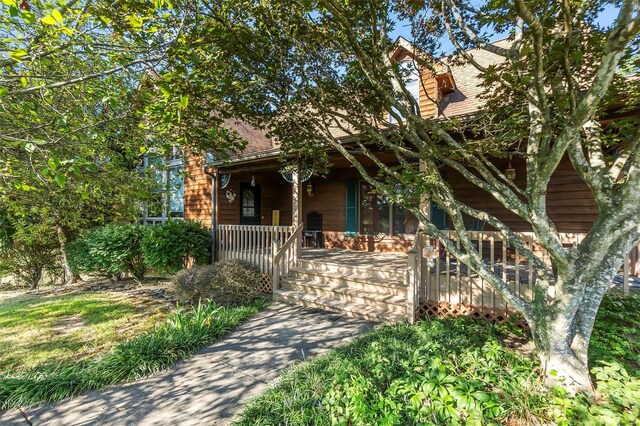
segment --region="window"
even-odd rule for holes
[[[142,219],[144,223],[162,223],[171,218],[184,218],[184,174],[183,161],[179,151],[174,150],[168,160],[157,157],[146,157],[144,160],[144,169],[151,167],[153,175],[155,176],[156,185],[151,189],[152,195],[143,212]]]
[[[251,217],[255,216],[255,199],[253,190],[247,188],[243,190],[242,195],[242,215],[245,216]]]
[[[415,234],[418,228],[418,222],[416,217],[404,208],[398,205],[394,205],[390,203],[388,197],[376,193],[368,183],[361,180],[359,190],[359,208],[360,212],[359,219],[359,232],[362,234],[379,234],[394,235]]]
[[[419,103],[420,78],[420,74],[416,63],[411,59],[406,59],[399,62],[400,72],[405,75],[404,82],[405,88],[414,99]],[[389,113],[389,123],[395,123],[398,121]],[[399,115],[400,115],[398,111],[394,107],[394,111]]]
[[[169,186],[168,190],[169,198],[169,213],[170,217],[184,217],[184,174],[183,165],[178,166],[175,166],[168,169],[168,182]]]

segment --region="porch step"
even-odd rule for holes
[[[320,260],[300,259],[300,269],[304,269],[319,272],[324,272],[337,273],[343,275],[359,276],[371,279],[386,280],[390,282],[404,282],[404,271],[395,267],[391,267],[383,265],[350,265],[342,263],[335,263],[328,261]]]
[[[334,272],[322,270],[296,268],[291,271],[292,277],[311,282],[325,285],[331,287],[342,287],[346,286],[359,291],[384,295],[406,294],[406,285],[404,280],[396,280],[376,278],[369,275],[358,273],[347,274],[339,272]]]
[[[350,317],[364,319],[371,321],[392,323],[402,321],[406,315],[395,312],[378,309],[364,304],[347,302],[328,297],[320,296],[299,291],[281,289],[273,291],[274,299],[283,302],[337,312]]]
[[[349,285],[341,285],[320,283],[303,279],[287,278],[281,282],[282,289],[287,290],[300,292],[312,295],[352,304],[368,306],[384,312],[392,312],[403,316],[406,312],[406,292],[388,293],[369,292],[354,288]]]

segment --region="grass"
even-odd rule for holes
[[[261,309],[266,302],[259,300],[247,305],[229,308],[219,306],[213,303],[203,304],[192,308],[182,309],[168,315],[164,323],[137,336],[119,343],[106,353],[83,362],[62,362],[28,370],[15,374],[0,376],[0,409],[28,406],[44,402],[53,402],[90,390],[123,382],[135,380],[160,371],[191,355],[206,345],[223,336]]]
[[[299,364],[285,374],[277,384],[252,402],[241,414],[238,425],[368,425],[441,424],[636,424],[640,416],[640,372],[637,368],[638,350],[637,330],[640,325],[640,297],[625,299],[609,295],[603,304],[597,320],[591,354],[591,360],[599,394],[595,402],[582,395],[570,397],[560,388],[549,390],[543,386],[537,361],[526,358],[501,345],[503,328],[467,319],[422,321],[412,326],[405,324],[381,327],[345,346],[313,360]]]
[[[48,296],[26,295],[0,299],[0,375],[25,371],[53,362],[84,361],[106,352],[121,342],[152,328],[166,318],[166,308],[162,304],[146,299],[137,298],[113,292],[93,292]]]

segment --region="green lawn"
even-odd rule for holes
[[[164,320],[167,310],[165,306],[152,300],[137,298],[114,292],[84,292],[64,295],[52,295],[48,296],[26,295],[0,298],[0,374],[12,374],[46,364],[86,360],[109,350],[118,343],[148,330]]]
[[[127,298],[119,294],[99,293],[74,295],[29,302],[13,300],[3,302],[14,307],[0,316],[1,320],[23,335],[18,351],[34,366],[38,359],[46,359],[44,363],[30,368],[23,364],[20,370],[4,370],[0,375],[0,410],[56,401],[87,391],[137,379],[162,371],[225,335],[264,307],[268,301],[261,298],[241,306],[223,307],[212,302],[183,307],[165,316],[158,305]],[[58,336],[56,329],[63,323],[68,331],[66,337]],[[19,356],[11,357],[3,352],[6,365],[16,361]],[[81,320],[85,329],[70,327],[70,317],[75,325]],[[11,339],[11,333],[6,333],[6,340]]]
[[[412,326],[405,324],[382,327],[345,346],[313,360],[299,364],[283,376],[278,384],[252,402],[242,413],[239,425],[312,425],[505,424],[637,424],[640,414],[640,372],[637,367],[640,359],[640,297],[622,298],[606,297],[599,314],[591,350],[591,359],[599,393],[596,404],[582,395],[571,399],[562,389],[548,390],[543,386],[537,361],[526,358],[501,344],[509,332],[504,328],[468,319],[422,321]]]

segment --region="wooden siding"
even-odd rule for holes
[[[322,214],[325,248],[347,248],[355,250],[404,251],[410,246],[411,237],[371,237],[367,236],[351,237],[345,236],[346,214],[345,210],[346,180],[360,179],[358,172],[349,166],[341,159],[337,159],[336,164],[325,177],[314,177],[303,184],[302,199],[302,218],[304,222],[308,214],[315,211]],[[583,233],[588,232],[599,211],[588,188],[575,173],[569,161],[564,159],[552,178],[547,195],[548,212],[561,233]],[[239,188],[241,182],[251,182],[252,175],[261,189],[261,225],[272,225],[272,210],[280,210],[280,226],[291,226],[291,187],[276,170],[234,173],[231,169],[232,176],[228,188],[218,191],[219,208],[218,224],[240,224],[240,209]],[[452,170],[445,170],[447,180],[453,187],[457,198],[473,207],[484,210],[502,220],[516,232],[531,232],[527,223],[502,207],[499,202],[478,189]],[[211,222],[211,181],[194,159],[186,163],[185,170],[189,175],[185,181],[185,218],[200,221],[208,227]],[[512,165],[516,170],[516,184],[522,187],[525,183],[525,167],[522,160],[512,159]],[[229,188],[238,195],[233,203],[228,202],[225,193]],[[508,160],[500,160],[495,163],[500,170],[506,169]],[[310,182],[313,187],[313,197],[307,194],[306,186]]]
[[[598,208],[587,185],[581,180],[572,167],[569,160],[565,158],[560,164],[550,181],[547,194],[547,211],[551,220],[555,223],[559,232],[566,233],[587,233],[591,227],[598,214]],[[515,232],[531,232],[530,226],[523,220],[503,207],[498,201],[476,187],[456,172],[451,170],[445,170],[447,180],[453,188],[456,198],[472,207],[486,211],[500,219]],[[514,159],[510,162],[516,171],[516,178],[515,183],[520,187],[525,187],[526,174],[524,161],[520,159]],[[496,161],[497,167],[503,171],[507,166],[508,160]]]
[[[184,191],[184,219],[198,221],[208,228],[211,227],[212,202],[211,197],[211,177],[204,173],[202,169],[202,161],[198,158],[191,156],[186,156],[184,170],[185,170]]]
[[[273,210],[280,210],[280,225],[285,226],[291,226],[291,185],[286,182],[277,172],[257,172],[253,173],[231,173],[231,179],[229,185],[223,190],[218,189],[218,220],[220,224],[240,224],[240,183],[250,183],[253,175],[255,179],[256,185],[260,186],[261,195],[260,206],[261,225],[272,225],[272,214]],[[236,196],[235,200],[231,203],[229,203],[225,193],[229,190],[235,192]]]
[[[421,75],[421,82],[419,96],[419,103],[421,116],[427,118],[432,118],[436,116],[436,112],[437,106],[435,102],[439,101],[438,86],[435,76],[432,71],[423,68],[420,73]]]

